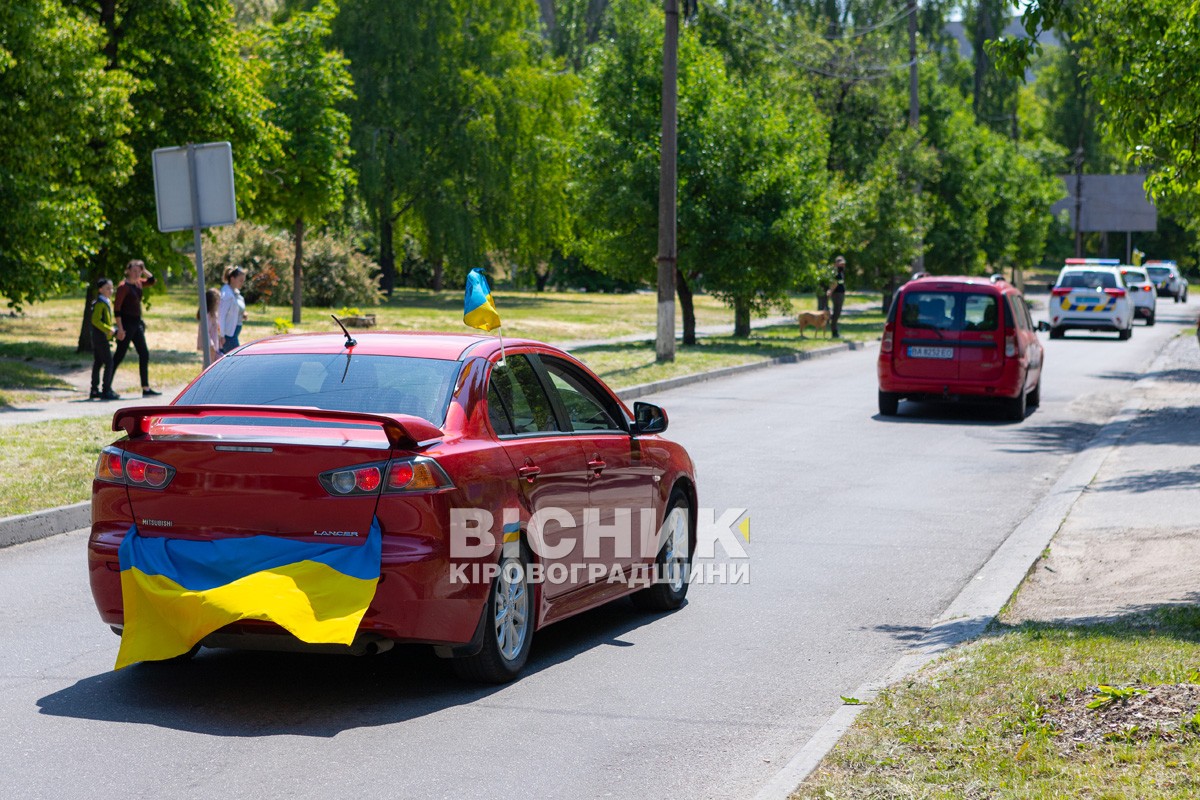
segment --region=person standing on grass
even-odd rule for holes
[[[222,338],[221,353],[228,353],[240,346],[240,332],[246,316],[244,299],[240,291],[246,280],[246,271],[239,266],[226,268],[224,275],[224,285],[221,290],[219,315]]]
[[[845,294],[845,276],[846,262],[843,256],[838,255],[834,261],[834,279],[827,292],[831,307],[830,325],[832,338],[840,338],[838,323],[841,315]]]
[[[209,363],[211,364],[221,357],[222,338],[220,332],[219,312],[221,297],[220,291],[214,288],[208,288],[205,295],[207,320]],[[198,325],[197,342],[197,349],[203,353],[205,349],[202,333]],[[196,317],[199,321],[199,311]]]
[[[94,358],[91,377],[89,399],[113,400],[121,398],[112,389],[114,362],[110,342],[117,332],[112,304],[113,286],[111,279],[103,277],[96,281],[97,297],[93,304],[91,315],[91,336]],[[99,379],[103,368],[103,384]]]
[[[151,388],[148,377],[149,352],[145,339],[145,328],[142,317],[142,300],[144,287],[154,284],[156,278],[146,269],[143,260],[135,259],[127,263],[124,279],[116,291],[114,302],[117,324],[117,344],[114,356],[114,370],[119,367],[132,343],[137,351],[139,363],[139,372],[143,397],[157,396],[162,393]]]

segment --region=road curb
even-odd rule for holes
[[[44,538],[89,526],[91,522],[90,502],[85,502],[41,511],[30,514],[7,517],[0,519],[0,548]]]
[[[623,400],[632,400],[665,391],[782,364],[791,364],[844,352],[865,349],[874,342],[846,342],[811,351],[802,351],[784,356],[687,375],[633,386],[615,393]]]
[[[0,549],[90,526],[90,502],[86,502],[0,519]],[[667,390],[781,364],[796,363],[841,352],[864,349],[871,343],[847,342],[818,350],[804,351],[786,356],[638,385],[616,393],[625,401]]]
[[[915,644],[912,651],[899,659],[880,680],[865,683],[848,695],[864,703],[839,707],[790,760],[753,796],[755,800],[785,800],[809,777],[852,725],[860,713],[883,689],[909,676],[950,649],[978,637],[998,616],[1055,537],[1071,510],[1130,427],[1146,407],[1146,396],[1142,393],[1128,402],[1100,428],[1058,478],[1044,498],[1012,531],[945,610],[933,622],[925,635]],[[1147,386],[1156,379],[1147,376],[1160,370],[1168,349],[1165,345],[1135,386]]]

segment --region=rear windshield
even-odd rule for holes
[[[273,354],[269,355],[233,355],[222,358],[181,397],[177,404],[237,404],[275,406],[302,406],[354,412],[414,415],[439,426],[443,423],[460,362],[395,356],[328,354]]]
[[[1148,280],[1146,274],[1140,271],[1130,270],[1122,271],[1123,276],[1127,282],[1135,281],[1136,282],[1143,283]]]
[[[995,294],[954,292],[910,291],[904,297],[900,320],[904,326],[911,329],[929,329],[959,331],[997,331],[999,312],[997,298]]]
[[[1118,288],[1118,283],[1115,275],[1111,272],[1089,271],[1067,273],[1062,275],[1058,285],[1064,288],[1082,288],[1095,289]]]
[[[1165,267],[1148,267],[1148,272],[1155,277],[1164,277],[1170,274],[1170,269]]]

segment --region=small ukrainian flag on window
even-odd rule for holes
[[[464,322],[468,326],[486,331],[491,331],[501,327],[501,321],[494,303],[484,270],[476,267],[467,274],[464,302]]]

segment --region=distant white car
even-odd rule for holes
[[[1158,296],[1172,296],[1176,303],[1186,303],[1188,296],[1188,282],[1179,271],[1176,262],[1154,260],[1145,262],[1144,266],[1155,285]]]
[[[1067,259],[1052,289],[1048,310],[1051,339],[1061,339],[1067,330],[1116,331],[1120,339],[1127,340],[1132,336],[1133,307],[1128,289],[1123,279],[1116,259]]]
[[[1144,269],[1122,264],[1119,268],[1126,285],[1133,304],[1134,316],[1145,320],[1147,326],[1154,326],[1156,317],[1156,287]]]

